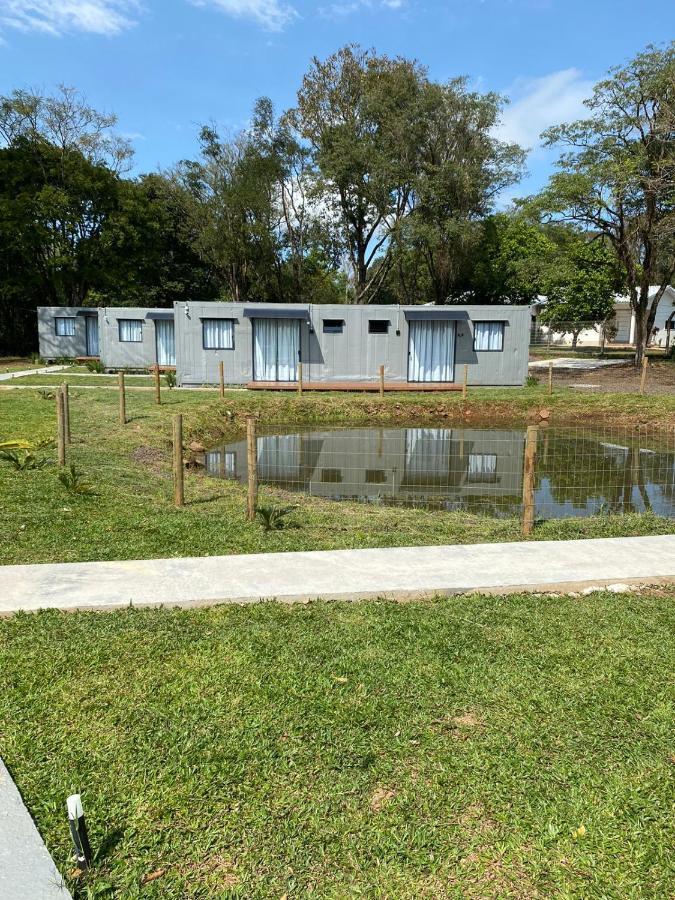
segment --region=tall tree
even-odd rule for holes
[[[641,362],[662,295],[675,276],[675,60],[674,42],[662,49],[650,46],[624,66],[611,69],[607,78],[596,85],[592,97],[585,102],[590,114],[586,119],[549,129],[544,136],[547,145],[563,147],[556,174],[535,202],[544,215],[573,223],[590,232],[605,236],[624,270],[631,305],[636,317],[636,362]],[[654,295],[650,296],[651,285],[658,285]]]
[[[421,131],[420,103],[426,76],[424,70],[415,62],[399,58],[393,59],[353,45],[344,47],[323,62],[315,57],[298,93],[297,120],[301,134],[311,144],[321,176],[321,197],[327,214],[339,222],[354,281],[354,298],[357,303],[375,302],[390,265],[393,240],[400,223],[407,212]]]
[[[425,269],[434,301],[442,304],[465,294],[464,276],[469,257],[477,251],[481,233],[480,224],[491,211],[495,200],[500,192],[517,181],[522,170],[525,155],[520,147],[500,141],[492,135],[503,109],[504,99],[494,93],[482,94],[467,90],[466,79],[459,78],[444,84],[428,83],[424,86],[418,152],[404,235],[420,258]]]

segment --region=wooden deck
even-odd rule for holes
[[[302,391],[319,391],[364,392],[379,393],[381,388],[380,381],[349,381],[307,382],[302,382]],[[421,383],[399,382],[384,382],[384,392],[439,392],[462,391],[462,385],[457,383]],[[290,391],[299,392],[299,382],[274,382],[252,381],[246,384],[246,389],[255,390]]]

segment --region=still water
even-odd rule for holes
[[[257,436],[258,474],[260,483],[338,501],[348,500],[389,505],[419,506],[447,510],[466,510],[496,516],[519,515],[522,499],[525,431],[471,428],[386,427],[291,431]],[[625,429],[601,432],[549,429],[540,432],[536,474],[536,515],[546,519],[651,510],[662,516],[675,517],[675,452],[674,443],[639,437]],[[217,447],[205,454],[206,473],[212,476],[247,481],[247,446],[244,439]]]

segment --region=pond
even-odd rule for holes
[[[258,435],[257,444],[259,483],[337,501],[349,501],[467,511],[501,517],[519,515],[522,502],[525,429],[397,427],[304,429]],[[670,441],[642,438],[624,428],[598,433],[587,429],[554,429],[540,429],[536,470],[536,516],[543,519],[592,516],[597,514],[653,511],[660,516],[675,517],[675,445],[669,433]],[[241,438],[206,452],[204,461],[207,475],[247,482],[246,440]]]

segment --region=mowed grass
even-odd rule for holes
[[[242,435],[245,413],[254,413],[265,423],[322,424],[480,424],[525,423],[546,401],[553,422],[627,423],[638,420],[653,429],[675,420],[675,399],[614,396],[581,397],[569,391],[547,399],[542,390],[476,392],[465,406],[457,396],[394,395],[383,398],[358,395],[285,395],[232,391],[221,401],[215,392],[164,391],[162,406],[156,406],[152,392],[128,392],[127,401],[128,424],[119,425],[117,393],[109,390],[81,390],[72,382],[70,388],[73,443],[68,456],[95,490],[92,496],[69,495],[58,480],[55,466],[20,473],[0,462],[0,562],[7,564],[215,555],[254,552],[520,540],[518,517],[499,519],[463,512],[443,512],[335,502],[263,487],[260,503],[298,504],[292,527],[268,534],[245,518],[245,487],[237,483],[207,478],[190,470],[186,476],[186,508],[174,509],[171,475],[171,420],[176,411],[184,415],[186,444],[196,437],[207,442]],[[54,400],[33,390],[0,391],[0,438],[46,439],[55,436]],[[538,524],[534,539],[559,539],[673,532],[675,523],[647,514],[574,519]]]
[[[405,604],[376,602],[117,612],[21,615],[0,621],[0,750],[62,872],[72,872],[64,801],[70,792],[81,791],[96,860],[90,875],[70,880],[77,898],[341,898],[672,897],[675,874],[673,837],[675,590],[626,595],[599,593],[584,597],[474,596]]]

